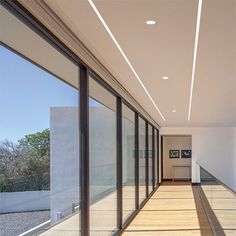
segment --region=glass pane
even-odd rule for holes
[[[116,181],[117,183],[116,164],[116,97],[114,96],[101,86],[94,80],[90,77],[89,86],[90,99],[89,102],[89,129],[90,145],[89,149],[90,161],[89,163],[90,167],[90,200],[91,204],[90,211],[91,235],[108,235],[116,230],[117,220],[117,192]]]
[[[145,133],[146,135],[145,126],[145,121],[141,118],[139,116],[139,203],[141,203],[146,197],[146,191],[145,172],[146,174],[145,167]]]
[[[153,142],[152,136],[153,138],[153,129],[151,125],[149,123],[148,127],[149,131],[148,132],[149,139],[148,143],[149,147],[149,163],[148,161],[149,165],[149,193],[151,193],[153,189],[153,152],[152,148]]]
[[[155,128],[154,135],[155,133],[154,139],[155,145],[154,143],[155,147],[155,186],[159,185],[158,184],[158,174],[159,172],[158,167],[159,169],[158,160],[159,162],[158,157],[158,151],[159,153],[158,146],[158,141],[157,137],[158,139],[158,134],[156,129]]]
[[[50,228],[49,231],[69,230],[75,233],[79,234],[79,216],[78,212],[79,204],[79,145],[78,110],[78,89],[60,80],[0,45],[0,66],[1,70],[0,85],[0,187],[1,204],[0,208],[1,220],[0,235],[18,235],[35,227],[33,234],[39,230],[38,226],[41,224],[40,233],[46,228],[60,222],[57,226]],[[73,221],[73,225],[67,223]]]
[[[122,162],[123,168],[122,167],[123,175],[123,222],[135,209],[135,113],[125,105],[123,103],[122,105],[122,152],[123,158]]]
[[[236,195],[234,191],[226,186],[210,173],[201,167],[200,168],[200,175],[201,185],[199,186],[198,193],[203,201],[204,205],[204,209],[208,214],[210,223],[212,221],[212,230],[218,235],[235,235],[236,231]]]

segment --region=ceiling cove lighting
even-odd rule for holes
[[[188,117],[188,121],[190,121],[191,115],[191,111],[192,101],[193,91],[195,75],[196,60],[197,56],[198,43],[199,39],[200,24],[201,18],[202,4],[202,0],[199,0],[198,3],[197,21],[196,26],[195,40],[194,51],[193,60],[192,73],[191,82],[190,97],[189,104]]]
[[[146,88],[139,76],[135,70],[127,57],[121,47],[118,43],[116,39],[110,30],[105,21],[96,7],[92,0],[88,0],[89,3],[96,14],[100,20],[106,30],[111,38],[122,55],[128,65],[138,81],[148,96],[155,108],[158,112],[162,119],[165,121],[165,119],[161,112],[155,103],[153,99]]]
[[[146,24],[149,25],[155,25],[156,23],[157,22],[153,20],[150,20],[146,21]]]

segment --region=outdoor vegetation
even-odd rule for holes
[[[3,141],[0,141],[0,192],[32,191],[43,190],[49,190],[50,186],[50,160],[49,156],[50,152],[50,133],[49,129],[46,129],[41,132],[36,133],[27,135],[16,143],[7,140]]]

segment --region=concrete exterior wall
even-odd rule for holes
[[[135,173],[134,169],[135,163],[134,154],[135,148],[134,143],[135,145],[134,134],[134,123],[133,123],[127,119],[123,118],[122,121],[123,122],[122,127],[123,125],[122,134],[122,144],[123,144],[122,148],[123,154],[122,152],[123,158],[123,183],[130,182],[134,182],[134,177]]]
[[[143,170],[139,173],[139,179],[144,181],[145,183],[145,167],[146,163],[145,158],[145,136],[143,135],[139,135],[139,149],[141,152],[140,151],[139,162],[139,169]]]
[[[50,190],[50,199],[51,219],[52,223],[56,222],[59,216],[64,217],[72,213],[72,204],[79,205],[79,159],[78,114],[78,108],[74,107],[52,107],[50,115]]]
[[[3,213],[10,213],[17,212],[30,211],[49,210],[50,206],[50,192],[48,191],[27,191],[23,192],[4,192],[0,193],[0,214]]]
[[[209,172],[221,181],[227,185],[235,191],[236,191],[236,127],[220,127],[204,128],[206,127],[193,128],[189,127],[189,128],[164,127],[159,130],[161,135],[192,135],[192,182],[200,182],[200,169],[199,164],[203,167]]]
[[[90,130],[89,128],[90,144],[89,152],[90,160],[90,185],[91,197],[94,198],[107,191],[115,190],[116,186],[116,113],[108,108],[103,106],[97,107],[92,107],[92,105],[89,109],[90,115],[89,120]]]

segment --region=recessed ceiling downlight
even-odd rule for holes
[[[173,113],[176,113],[176,110],[172,110]]]
[[[148,25],[155,25],[156,23],[156,21],[152,20],[147,20],[146,23]]]
[[[168,80],[170,78],[166,76],[163,76],[162,79],[164,80]]]

